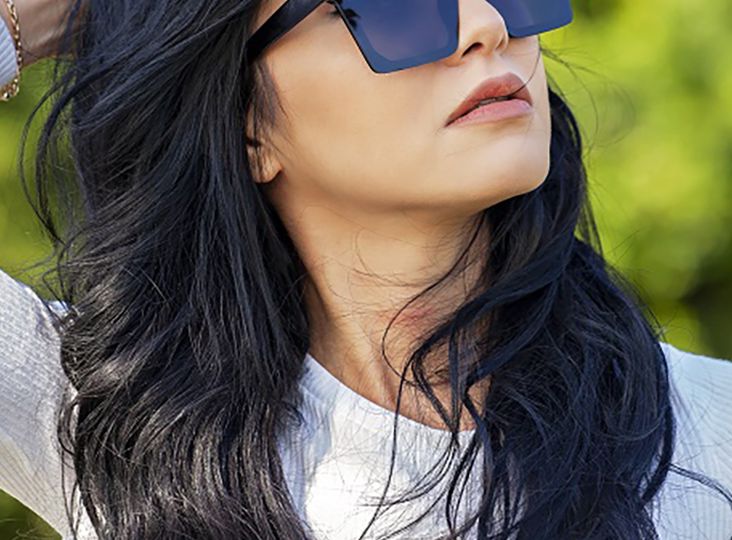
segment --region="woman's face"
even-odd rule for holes
[[[501,201],[534,189],[542,183],[549,171],[550,117],[546,79],[537,36],[510,39],[500,14],[487,0],[459,0],[459,46],[451,56],[432,63],[387,74],[372,73],[341,18],[329,15],[333,6],[323,3],[291,31],[269,47],[261,58],[266,63],[286,115],[264,140],[269,142],[267,165],[256,180],[266,183],[267,194],[286,215],[310,205],[321,205],[354,218],[407,212],[411,217],[420,219],[464,218]],[[532,114],[498,122],[446,127],[447,118],[480,82],[512,71],[526,82],[534,103]],[[285,0],[273,0],[264,5],[253,27],[258,28]]]

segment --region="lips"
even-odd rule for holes
[[[450,124],[455,120],[474,109],[480,101],[491,98],[506,97],[511,97],[515,99],[521,99],[532,105],[532,100],[531,95],[521,78],[513,73],[509,72],[499,77],[490,78],[483,81],[463,100],[448,118],[446,125]]]

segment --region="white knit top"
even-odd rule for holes
[[[339,381],[308,353],[301,383],[304,424],[291,430],[278,442],[289,490],[303,520],[318,539],[348,540],[360,536],[375,509],[366,503],[377,503],[389,474],[393,413],[361,396]],[[59,341],[41,300],[30,287],[0,271],[0,398],[0,488],[24,503],[63,535],[63,539],[71,539],[63,502],[73,483],[73,467],[69,462],[63,483],[55,427],[55,413],[67,381],[59,363]],[[713,477],[732,490],[732,432],[729,419],[732,412],[732,361],[692,354],[662,342],[669,364],[672,387],[672,402],[677,420],[677,444],[673,458],[676,464]],[[732,536],[732,509],[719,494],[672,472],[652,505],[654,518],[662,540],[729,540]],[[434,461],[448,443],[449,433],[400,416],[396,459],[387,498],[394,497],[435,467]],[[371,531],[370,539],[427,510],[431,501],[426,497],[380,515]],[[13,46],[5,26],[0,23],[0,87],[12,78],[15,71]],[[439,503],[431,519],[422,521],[420,528],[411,530],[405,540],[434,538],[448,531]],[[82,508],[80,539],[97,538]],[[473,432],[460,432],[460,441],[465,444]],[[459,521],[472,506],[462,505]],[[65,306],[52,302],[50,307],[61,312]],[[472,475],[472,485],[478,493],[477,475]],[[451,474],[434,493],[441,492]]]

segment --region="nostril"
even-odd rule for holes
[[[482,46],[482,44],[478,42],[477,42],[473,44],[465,51],[465,55],[466,54],[471,51],[474,47],[481,48]]]

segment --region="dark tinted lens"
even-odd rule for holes
[[[456,50],[458,39],[458,0],[335,0],[341,7],[346,17],[348,27],[367,62],[375,72],[390,72],[435,61],[450,55]],[[509,35],[513,37],[523,37],[548,31],[571,23],[573,15],[570,0],[486,0],[500,12],[505,21]]]
[[[392,71],[437,60],[450,54],[455,50],[457,43],[457,0],[341,0],[340,5],[346,17],[349,28],[362,52],[373,69],[380,72]]]
[[[489,0],[489,3],[497,9],[504,19],[509,33],[512,37],[524,37],[555,29],[570,23],[573,15],[570,0]]]

